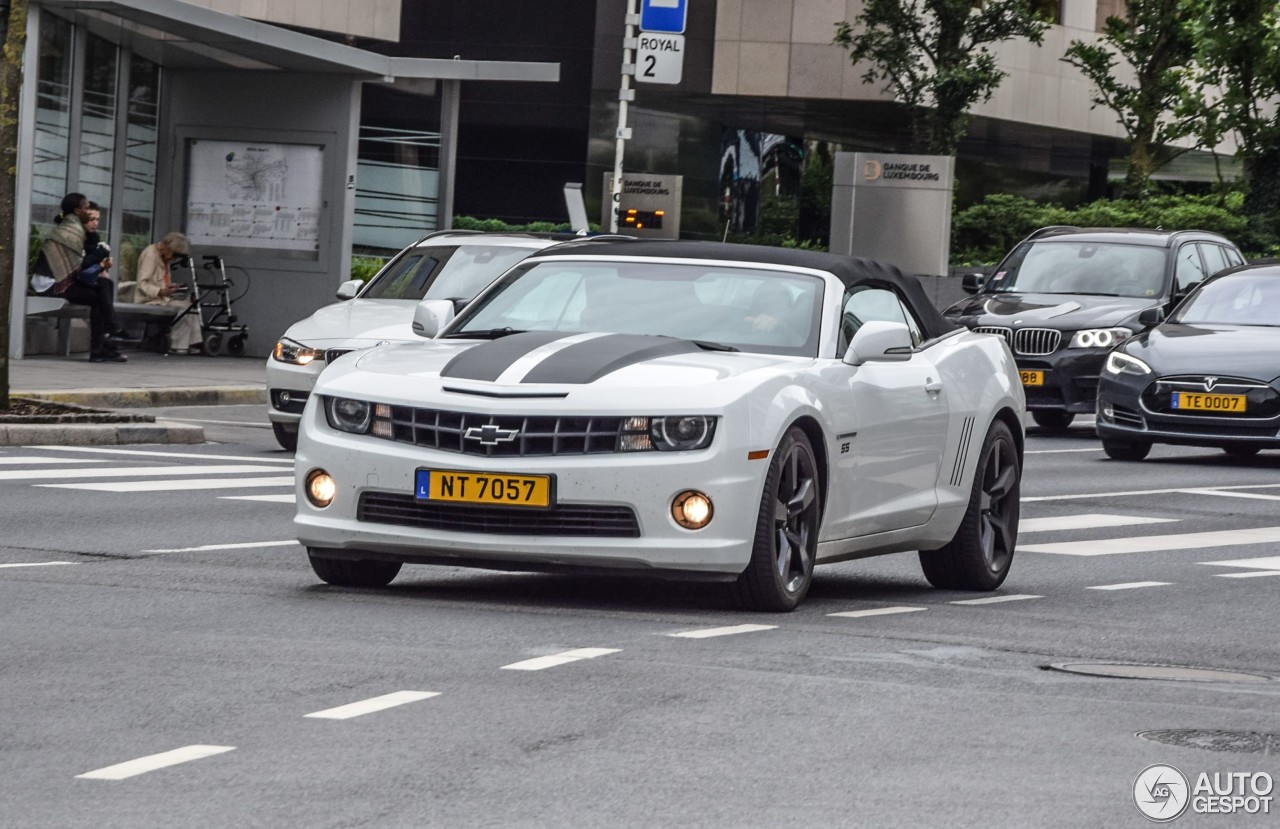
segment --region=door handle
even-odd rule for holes
[[[942,389],[942,383],[931,378],[927,378],[924,387],[927,392],[933,394],[939,393]]]

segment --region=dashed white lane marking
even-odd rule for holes
[[[756,624],[740,624],[742,625],[687,631],[678,633],[667,634],[668,636],[680,638],[702,639],[776,629],[777,626]]]
[[[291,475],[281,477],[255,477],[251,478],[156,480],[75,484],[36,484],[37,487],[108,492],[138,492],[248,488],[292,486],[295,480]]]
[[[1262,571],[1257,571],[1238,573],[1214,574],[1218,577],[1225,578],[1233,578],[1237,579],[1275,576],[1280,576],[1280,570],[1264,570]]]
[[[1280,495],[1270,495],[1262,493],[1256,493],[1237,491],[1223,491],[1211,489],[1190,489],[1181,491],[1191,494],[1250,499],[1269,500],[1280,500]]]
[[[1088,493],[1042,496],[1023,496],[1019,498],[1021,503],[1064,500],[1093,499],[1178,493],[1194,494],[1200,490],[1183,487],[1175,488]],[[1214,492],[1237,490],[1278,488],[1280,484],[1261,483],[1259,484],[1229,485],[1212,488]]]
[[[219,496],[219,500],[231,500],[254,501],[274,503],[296,503],[296,494],[292,493],[285,494],[250,495],[238,496]]]
[[[276,467],[245,465],[195,465],[189,466],[168,465],[164,466],[99,468],[89,469],[25,470],[0,470],[0,481],[45,480],[62,480],[78,478],[100,478],[180,476],[214,474],[280,473],[280,469]]]
[[[966,600],[952,601],[951,604],[960,605],[982,605],[1025,600],[1043,598],[1042,596],[1029,594],[1011,594],[1008,595]]]
[[[1174,522],[1179,519],[1159,518],[1091,513],[1078,515],[1024,519],[1019,524],[1019,533],[1101,528],[1158,523]]]
[[[258,548],[263,547],[296,546],[300,543],[295,540],[287,540],[283,541],[273,541],[238,543],[215,544],[184,548],[160,549],[143,550],[144,553],[176,553]]]
[[[67,565],[73,564],[75,562],[63,561],[50,561],[46,562],[22,563],[14,563],[0,564],[0,568],[16,568]]]
[[[928,609],[924,607],[904,606],[892,606],[894,607],[875,608],[862,610],[838,612],[826,614],[827,616],[849,618],[860,618],[923,611]]]
[[[1219,561],[1199,562],[1204,565],[1247,568],[1252,569],[1274,571],[1280,571],[1280,556],[1259,557],[1259,558]]]
[[[244,461],[259,463],[271,463],[292,465],[294,461],[293,457],[283,458],[257,457],[247,456],[234,456],[211,454],[168,452],[111,448],[56,446],[33,446],[27,448],[48,451],[97,454],[109,454],[135,456],[143,456],[165,458],[190,458],[206,460],[221,460]]]
[[[343,720],[438,696],[439,692],[400,691],[357,702],[303,715],[308,718]]]
[[[1160,586],[1167,586],[1172,583],[1153,581],[1144,581],[1142,582],[1121,583],[1108,585],[1091,586],[1086,589],[1109,591],[1133,589]]]
[[[1078,448],[1066,449],[1034,450],[1026,451],[1023,453],[1029,455],[1034,454],[1050,454],[1073,453],[1096,452],[1102,451],[1100,446],[1095,448]]]
[[[1280,542],[1280,527],[1264,527],[1249,529],[1149,536],[1140,536],[1100,540],[1027,545],[1017,545],[1017,551],[1082,556],[1094,556],[1216,547]]]
[[[192,745],[166,752],[140,758],[77,775],[77,779],[121,780],[163,768],[213,756],[234,750],[233,746]]]
[[[37,456],[5,456],[0,458],[0,465],[61,465],[93,463],[91,464],[107,463],[105,460],[66,458],[49,458]]]
[[[545,669],[562,665],[581,660],[594,658],[618,652],[620,649],[594,648],[582,648],[547,656],[540,657],[502,666],[502,669],[511,670],[533,671]]]

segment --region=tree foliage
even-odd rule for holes
[[[976,104],[988,101],[1007,73],[1000,70],[989,45],[1020,38],[1041,44],[1048,23],[1041,17],[1033,0],[990,0],[981,4],[968,0],[869,0],[854,22],[837,22],[834,43],[847,49],[852,62],[869,64],[862,78],[865,83],[880,83],[911,109],[914,150],[937,155],[953,155],[967,131],[969,110]]]
[[[1196,50],[1191,21],[1194,12],[1187,0],[1126,0],[1127,18],[1108,17],[1101,40],[1090,43],[1074,39],[1062,59],[1080,70],[1095,87],[1094,106],[1103,106],[1114,111],[1130,143],[1125,189],[1130,196],[1140,197],[1148,194],[1152,172],[1177,153],[1164,149],[1169,143],[1194,131],[1190,118],[1178,116],[1177,109],[1190,90],[1188,66]],[[1121,76],[1132,77],[1132,82],[1122,81]]]

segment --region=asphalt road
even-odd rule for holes
[[[204,423],[214,445],[0,450],[0,826],[9,827],[696,827],[1147,826],[1133,801],[1134,778],[1148,765],[1167,762],[1193,778],[1201,772],[1266,772],[1280,778],[1280,680],[1276,592],[1280,579],[1279,452],[1241,461],[1215,451],[1157,447],[1143,464],[1108,461],[1086,427],[1060,438],[1029,432],[1020,548],[1010,577],[998,594],[965,594],[929,589],[911,553],[823,568],[805,606],[788,616],[734,610],[722,588],[702,584],[408,567],[387,590],[338,589],[318,583],[291,537],[290,459],[262,426],[262,406],[168,409],[165,415]],[[1257,681],[1132,680],[1083,676],[1050,669],[1066,663],[1199,666],[1260,675]],[[1178,826],[1272,826],[1276,816],[1187,814]],[[1152,740],[1141,732],[1199,732]]]

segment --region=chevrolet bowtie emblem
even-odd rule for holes
[[[1219,378],[1215,376],[1206,376],[1204,380],[1204,386],[1207,391],[1212,391],[1216,384]]]
[[[463,434],[464,439],[477,441],[484,446],[495,446],[503,442],[511,442],[518,436],[518,429],[504,429],[494,424],[486,424],[478,427],[469,427]]]

